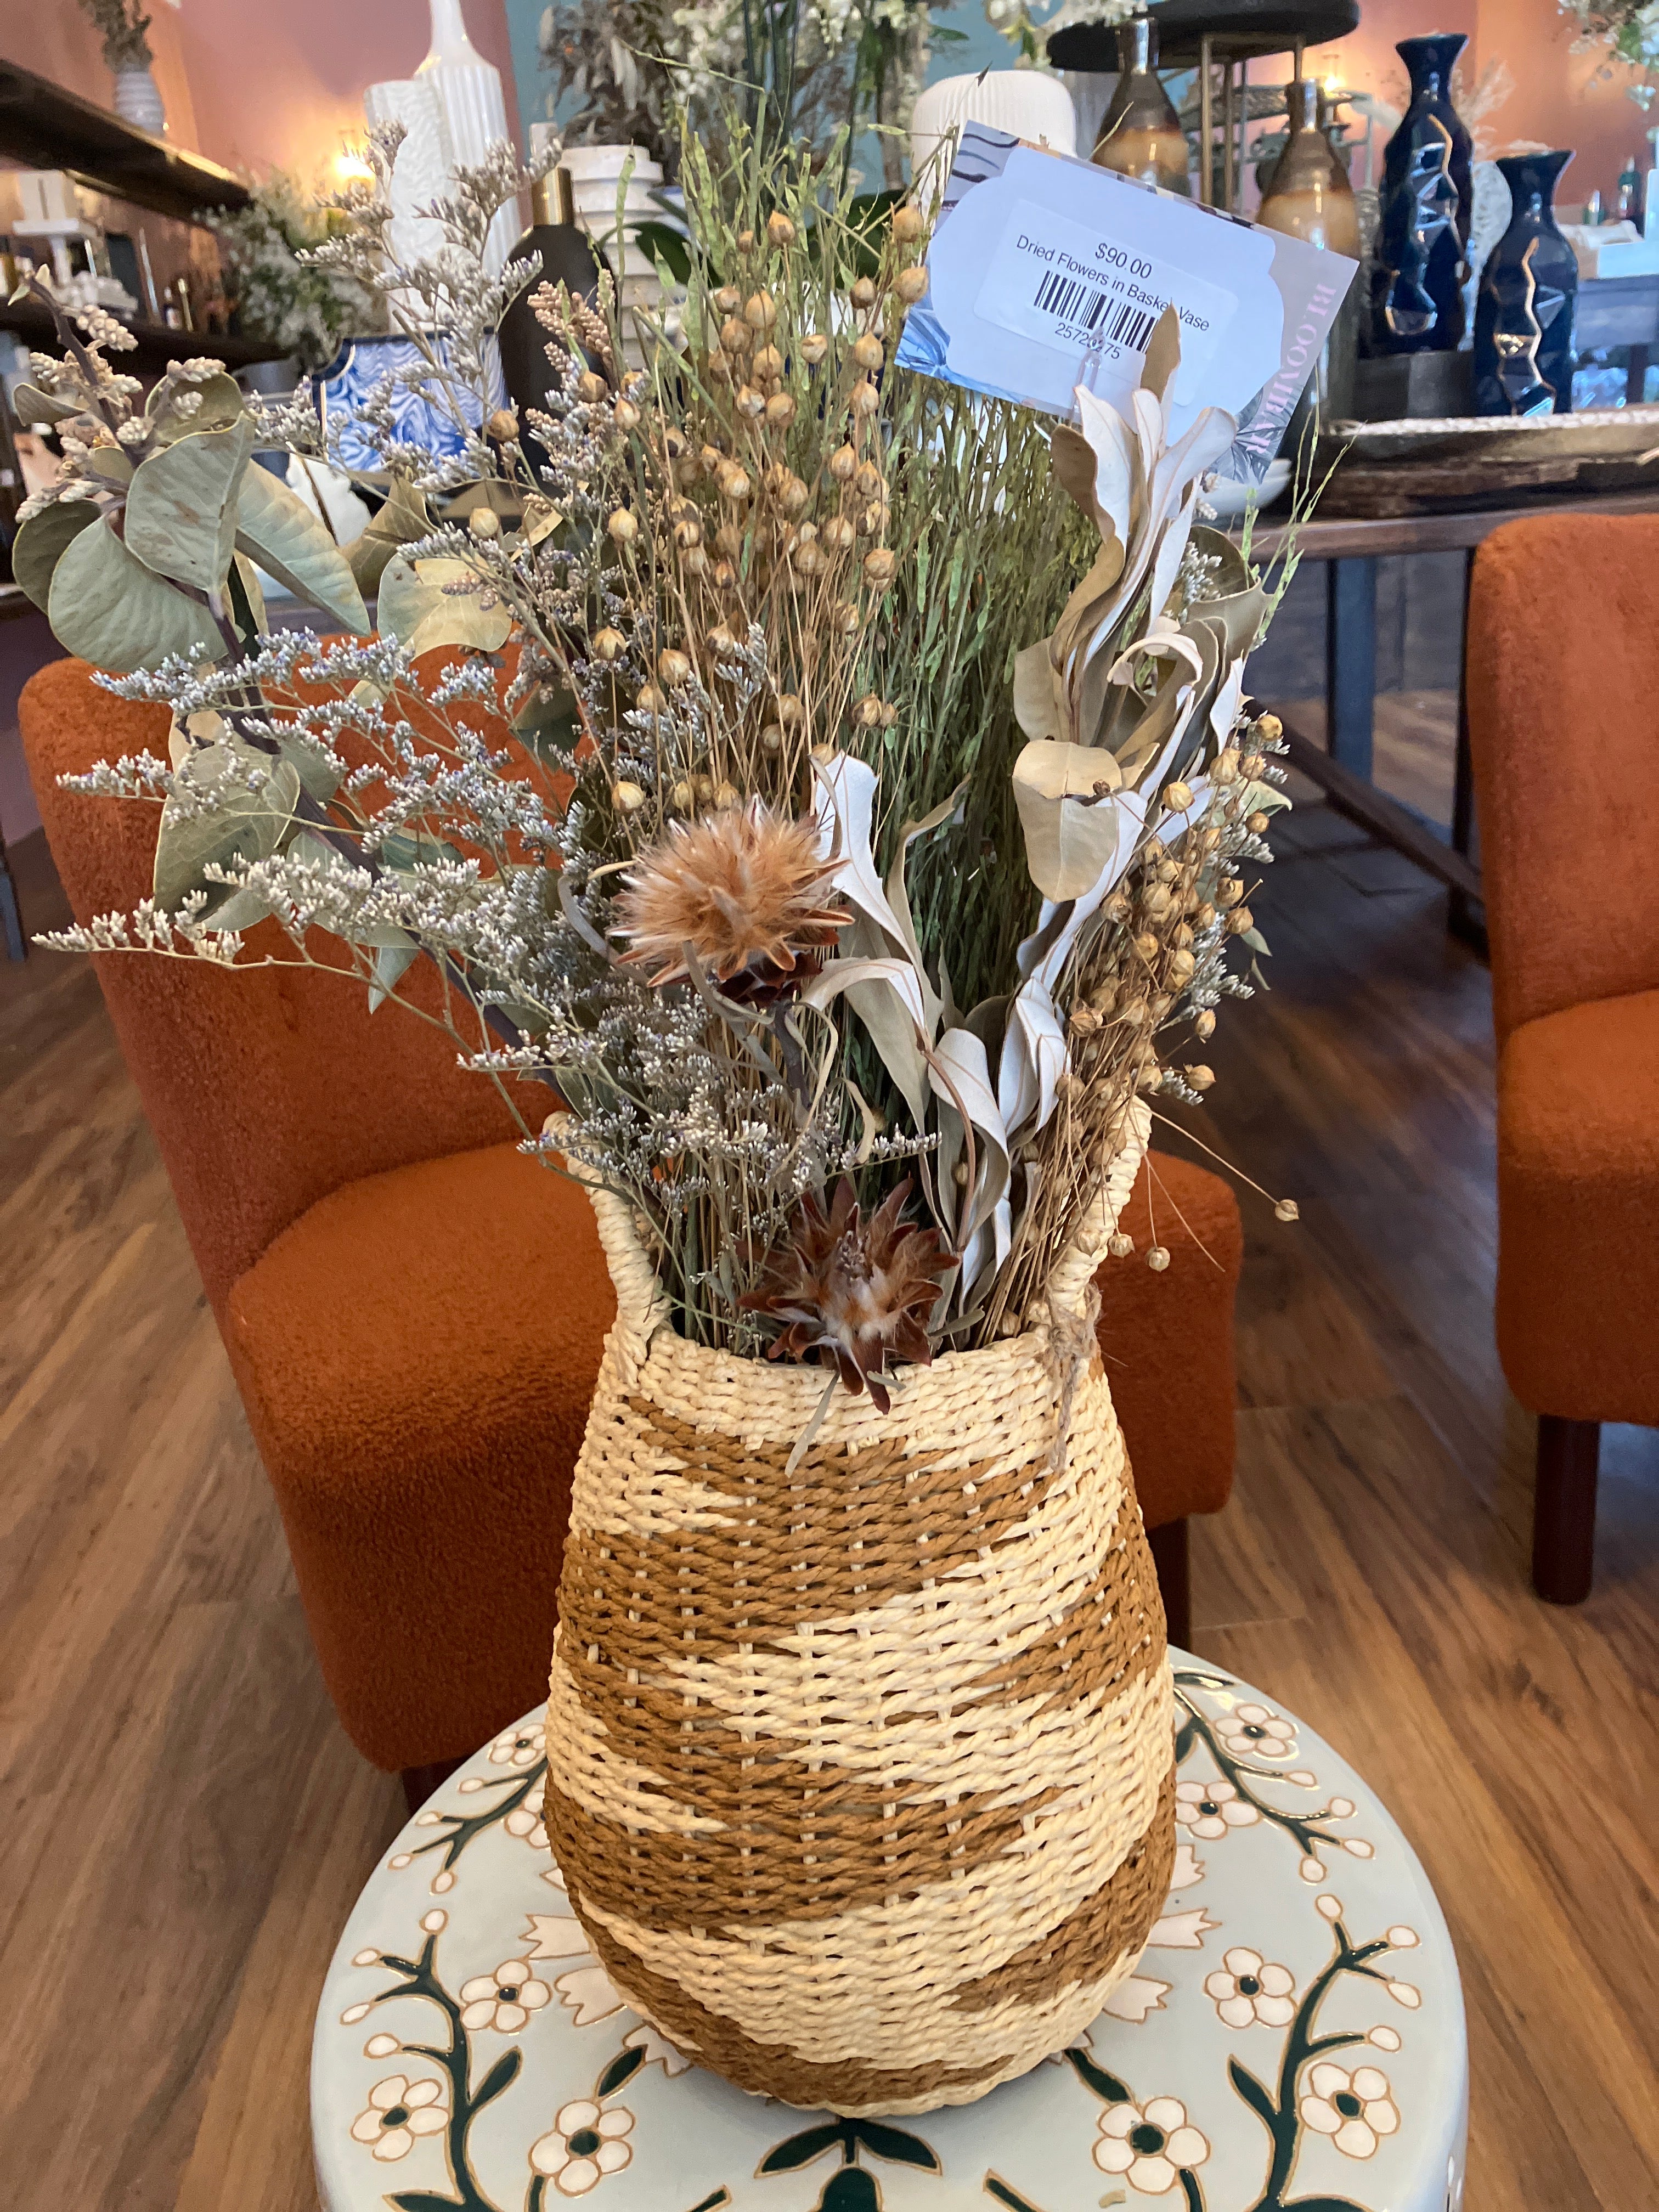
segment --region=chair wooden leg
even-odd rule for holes
[[[1600,1424],[1540,1415],[1538,1424],[1532,1571],[1534,1589],[1545,1601],[1561,1605],[1581,1603],[1592,1586]]]
[[[1148,1538],[1158,1577],[1170,1641],[1184,1650],[1190,1648],[1191,1621],[1189,1525],[1184,1517],[1148,1531]]]
[[[412,1816],[459,1767],[462,1762],[459,1760],[447,1760],[402,1769],[401,1778],[409,1813]]]

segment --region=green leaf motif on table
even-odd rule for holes
[[[155,667],[167,654],[187,654],[198,647],[206,647],[210,659],[222,658],[225,642],[208,608],[178,591],[131,554],[107,523],[80,532],[62,553],[53,571],[46,611],[54,633],[66,650],[105,670],[123,673]]]
[[[830,2177],[819,2199],[817,2212],[881,2212],[881,2197],[876,2180],[866,2170],[856,2167],[843,2167]]]
[[[798,2170],[843,2142],[843,2129],[841,2122],[831,2122],[803,2130],[775,2146],[761,2161],[757,2172],[761,2175]]]
[[[155,442],[165,446],[189,434],[229,427],[246,412],[246,398],[232,375],[222,370],[200,385],[188,385],[164,380],[153,388],[146,405],[146,422]],[[186,413],[177,404],[187,393],[199,396],[199,404]]]
[[[1352,2200],[1331,2197],[1320,2197],[1286,2200],[1281,2212],[1365,2212],[1365,2209]]]
[[[1229,2059],[1229,2077],[1237,2092],[1271,2130],[1277,2126],[1279,2114],[1268,2093],[1262,2083],[1235,2057]]]
[[[42,612],[47,611],[52,579],[60,556],[75,537],[99,519],[100,510],[91,501],[60,500],[33,515],[18,527],[11,553],[14,580]]]
[[[983,2183],[984,2193],[1008,2209],[1008,2212],[1036,2212],[1036,2208],[1023,2196],[999,2176],[988,2172]]]
[[[1193,1721],[1189,1717],[1182,1722],[1176,1732],[1175,1751],[1176,1764],[1180,1765],[1189,1756],[1196,1739],[1196,1733]]]
[[[444,2196],[432,2191],[415,2190],[392,2193],[385,2200],[403,2212],[460,2212],[465,2200],[455,2197]]]
[[[518,2075],[522,2063],[522,2051],[516,2045],[504,2053],[495,2062],[471,2100],[471,2109],[475,2113],[503,2093]]]
[[[317,605],[356,635],[368,635],[370,627],[367,610],[346,557],[311,507],[276,476],[256,464],[243,477],[235,519],[235,545],[304,604]]]
[[[906,2164],[933,2173],[940,2171],[939,2160],[931,2147],[917,2135],[876,2121],[861,2118],[849,2124],[856,2138],[872,2154],[889,2161]]]
[[[644,2049],[623,2047],[608,2062],[596,2081],[594,2093],[596,2099],[602,2100],[623,2086],[646,2062],[647,2053]]]
[[[1081,2047],[1067,2048],[1064,2055],[1087,2087],[1105,2102],[1114,2104],[1129,2103],[1133,2101],[1130,2091],[1119,2079],[1099,2066]]]
[[[195,752],[178,777],[196,793],[220,799],[216,811],[181,817],[171,798],[163,808],[155,863],[154,896],[163,911],[175,912],[191,891],[204,889],[222,908],[236,892],[206,881],[204,871],[210,863],[225,867],[238,859],[254,862],[275,852],[290,824],[301,790],[298,775],[290,763],[226,740]],[[255,763],[268,772],[266,781],[258,792],[246,789],[240,777]],[[214,788],[229,774],[222,793]]]
[[[127,495],[125,535],[127,550],[158,574],[216,595],[222,590],[235,547],[238,495],[252,448],[253,429],[251,419],[242,416],[231,428],[188,434],[143,460],[133,477]]]

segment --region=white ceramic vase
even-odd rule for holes
[[[166,134],[167,120],[161,97],[149,67],[130,66],[114,70],[112,103],[115,112],[131,125],[157,137]]]
[[[514,139],[507,127],[501,74],[478,53],[467,35],[460,0],[430,0],[432,45],[416,76],[434,84],[441,101],[453,159],[457,164],[472,165],[482,161],[496,142]],[[492,274],[505,264],[522,229],[518,209],[511,202],[498,212],[488,235],[484,259]]]
[[[445,244],[441,224],[417,211],[449,195],[455,159],[438,82],[431,76],[371,83],[363,95],[364,114],[371,126],[400,123],[405,132],[396,157],[389,191],[394,216],[388,229],[392,253],[404,266],[435,257]],[[416,304],[403,302],[408,312],[418,313]]]

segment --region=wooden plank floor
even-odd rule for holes
[[[1196,1644],[1305,1716],[1376,1784],[1420,1852],[1448,1911],[1467,1984],[1474,2083],[1468,2212],[1653,2212],[1659,2191],[1654,1639],[1659,1588],[1659,1436],[1608,1431],[1596,1592],[1579,1611],[1544,1608],[1525,1583],[1531,1426],[1505,1397],[1490,1337],[1493,1247],[1491,1048],[1486,975],[1442,931],[1440,902],[1408,867],[1317,806],[1294,817],[1258,911],[1273,948],[1272,994],[1225,1018],[1211,1054],[1220,1079],[1199,1127],[1304,1213],[1292,1229],[1253,1203],[1240,1323],[1243,1405],[1236,1500],[1195,1538]],[[147,1129],[84,965],[40,954],[0,975],[0,1744],[7,1877],[0,1890],[0,1979],[19,2029],[0,2095],[10,2202],[22,2212],[313,2212],[305,2089],[311,2014],[335,1932],[400,1814],[398,1784],[366,1769],[334,1723],[310,1656],[278,1526]],[[51,918],[51,884],[25,880],[34,924]]]

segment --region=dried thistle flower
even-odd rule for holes
[[[883,1414],[891,1408],[881,1376],[893,1360],[932,1364],[926,1323],[953,1261],[936,1231],[900,1218],[911,1184],[908,1177],[891,1192],[864,1227],[853,1183],[841,1177],[827,1217],[814,1194],[807,1194],[794,1218],[788,1241],[768,1255],[758,1285],[740,1300],[745,1310],[773,1315],[788,1324],[769,1350],[769,1358],[811,1358],[836,1367],[847,1390],[857,1395],[867,1386],[872,1401]]]
[[[828,945],[847,917],[843,908],[828,901],[823,886],[837,865],[819,856],[815,823],[777,814],[757,799],[745,808],[729,806],[693,823],[672,824],[666,840],[641,854],[624,880],[612,933],[629,941],[628,963],[660,963],[649,980],[660,986],[688,976],[685,950],[724,987],[740,978],[753,986],[792,975],[799,956]]]

